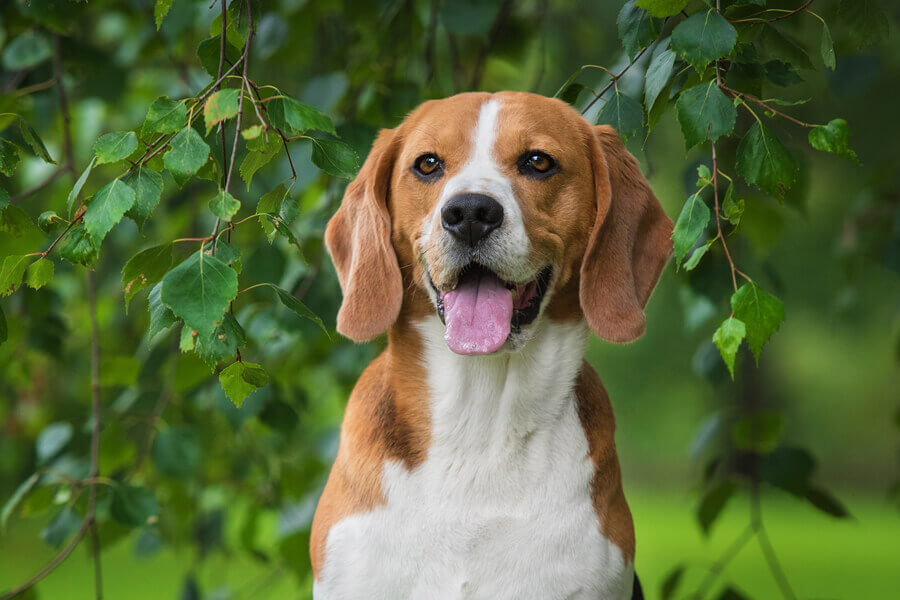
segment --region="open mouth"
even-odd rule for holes
[[[438,313],[445,326],[445,339],[450,349],[459,354],[487,354],[495,352],[501,347],[512,332],[516,332],[536,319],[540,311],[542,301],[548,289],[552,274],[552,267],[546,266],[534,280],[524,283],[505,282],[491,270],[477,263],[470,263],[459,274],[456,287],[452,290],[442,292],[429,280],[437,296]]]

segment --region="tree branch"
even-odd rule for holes
[[[581,114],[584,115],[610,88],[614,86],[621,77],[639,60],[649,47],[650,46],[644,48],[638,53],[635,56],[619,73],[611,76],[611,80],[600,92],[595,94],[595,96],[589,104],[582,110]]]
[[[796,9],[786,12],[786,13],[770,19],[761,19],[753,17],[749,18],[729,20],[732,23],[772,23],[789,18],[798,13],[805,11],[812,4],[814,0],[809,0]]]

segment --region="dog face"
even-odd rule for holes
[[[357,178],[349,185],[340,209],[327,227],[326,242],[336,265],[345,298],[338,316],[338,331],[357,341],[368,340],[387,330],[403,308],[416,316],[435,311],[445,324],[445,339],[451,350],[461,354],[484,354],[521,348],[530,338],[536,322],[543,318],[566,320],[585,318],[592,331],[611,341],[632,341],[644,330],[643,308],[670,253],[671,225],[630,155],[610,128],[590,126],[578,113],[561,101],[524,93],[505,92],[497,94],[464,94],[423,104],[396,129],[381,132]]]

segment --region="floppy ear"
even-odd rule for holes
[[[627,151],[614,130],[607,126],[591,127],[593,135],[591,141],[597,212],[580,270],[580,303],[590,329],[601,338],[613,342],[629,342],[638,338],[645,329],[644,308],[672,251],[671,235],[673,226],[644,178],[634,157]]]
[[[396,151],[393,130],[381,130],[364,164],[354,180],[348,186],[339,209],[329,222],[325,234],[325,242],[336,268],[343,294],[343,299],[337,318],[337,331],[356,342],[368,341],[384,333],[397,318],[402,304],[402,279],[397,257],[391,242],[391,220],[387,205],[391,173]]]

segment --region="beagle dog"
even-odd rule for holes
[[[610,402],[599,377],[583,357],[590,331],[610,342],[630,342],[646,328],[643,309],[671,252],[672,224],[613,128],[591,125],[565,102],[527,93],[466,93],[422,104],[395,129],[382,131],[328,226],[325,239],[344,292],[336,329],[358,343],[387,333],[387,347],[362,374],[347,404],[337,456],[311,524],[311,556],[316,600],[373,599],[581,599],[628,600],[640,596],[633,571],[635,547],[632,518],[623,493]]]

